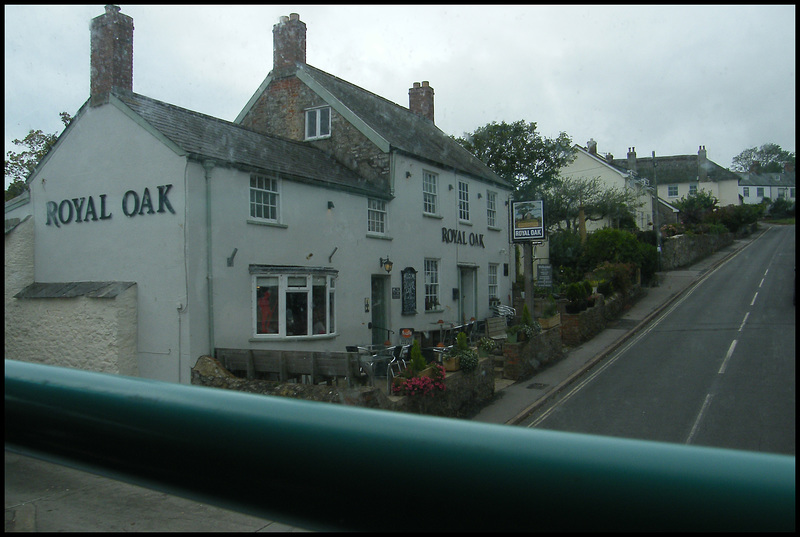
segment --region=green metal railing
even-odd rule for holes
[[[795,457],[537,430],[334,405],[102,374],[5,360],[5,448],[181,496],[307,529],[421,531],[550,531],[557,530],[762,531],[795,529]]]

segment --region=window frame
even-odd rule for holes
[[[689,186],[689,190],[688,195],[691,196],[696,195],[698,192],[698,185],[694,184],[690,184]]]
[[[499,299],[499,264],[491,263],[488,266],[487,276],[488,292],[489,303],[491,304],[493,299]]]
[[[743,187],[743,197],[748,198],[750,197],[750,193],[749,188],[750,187],[747,186]]]
[[[469,183],[458,179],[457,189],[458,187],[458,204],[457,208],[458,214],[458,220],[461,222],[471,222],[470,217],[469,188]]]
[[[252,317],[253,321],[251,329],[253,340],[274,340],[323,339],[337,336],[337,324],[335,290],[338,272],[328,269],[320,269],[305,271],[296,268],[274,267],[264,269],[251,267],[251,275]],[[305,327],[305,332],[297,334],[290,333],[290,321],[288,312],[292,303],[298,304],[300,311],[305,310],[305,319],[292,320],[292,324],[296,322]],[[259,297],[261,287],[265,280],[276,281],[271,287],[277,290],[277,298],[274,304],[267,305],[262,304],[263,294]],[[271,305],[277,310],[266,323],[273,321],[277,322],[277,331],[263,332],[259,330],[265,326],[265,321],[260,315]],[[317,333],[316,326],[324,317],[324,331]],[[298,296],[289,295],[305,295],[305,304],[297,301]],[[300,286],[301,280],[306,280]]]
[[[438,208],[439,174],[425,170],[423,170],[422,192],[423,194],[423,214],[439,216]],[[429,210],[429,206],[432,206],[432,210]],[[432,186],[432,190],[427,189]],[[426,180],[430,178],[430,182]]]
[[[433,258],[425,258],[423,262],[424,282],[424,312],[437,312],[442,311],[440,296],[441,285],[440,283],[439,264],[440,260]]]
[[[763,198],[764,196],[765,188],[763,187],[756,187],[756,197]]]
[[[370,234],[382,236],[386,236],[388,227],[388,205],[386,201],[378,198],[367,198],[367,233]],[[378,226],[382,229],[377,229]],[[381,218],[374,218],[378,216]]]
[[[315,140],[330,138],[331,134],[331,121],[332,117],[331,108],[329,105],[324,105],[311,108],[305,110],[304,119],[304,141]],[[309,122],[313,115],[314,133],[310,135]],[[322,111],[327,110],[327,122],[322,122]],[[322,127],[323,123],[328,132],[323,133]]]
[[[281,213],[281,197],[282,184],[279,177],[270,175],[254,173],[250,175],[248,192],[249,196],[248,214],[250,219],[257,222],[276,223],[280,223]],[[263,209],[268,208],[273,208],[275,213],[274,217],[257,216],[254,212],[254,208],[261,208],[263,213]],[[259,195],[274,196],[274,205],[267,204],[262,201],[254,201],[254,195]],[[265,188],[261,188],[257,182],[262,179],[274,184],[275,191]],[[252,185],[255,179],[256,186]]]
[[[667,196],[670,197],[678,197],[679,194],[678,185],[667,185]]]
[[[491,190],[487,190],[486,193],[487,219],[487,227],[497,228],[497,192]]]

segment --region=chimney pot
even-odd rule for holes
[[[91,23],[90,33],[91,39],[90,68],[90,104],[94,106],[106,102],[108,93],[116,88],[129,91],[133,90],[132,72],[133,68],[133,33],[134,27],[132,18],[121,13],[118,5],[106,5],[104,14],[94,18]]]
[[[416,114],[434,123],[434,90],[430,86],[428,81],[423,81],[422,83],[414,82],[413,87],[409,89],[409,109]]]
[[[281,16],[279,23],[273,26],[273,70],[277,72],[294,68],[298,63],[306,64],[306,27],[305,23],[301,21],[298,13],[292,13],[289,17]]]

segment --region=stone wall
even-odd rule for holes
[[[361,407],[457,418],[470,415],[480,408],[494,396],[494,381],[491,360],[481,359],[475,371],[468,373],[457,371],[447,373],[445,381],[446,391],[436,393],[431,397],[388,396],[382,388],[366,386],[348,387],[346,379],[342,379],[337,383],[318,385],[242,379],[229,372],[214,358],[204,356],[199,358],[192,370],[191,384],[260,394],[287,397],[305,400],[357,406]]]
[[[513,343],[503,343],[503,378],[516,380],[528,378],[534,374],[537,370],[546,365],[557,361],[564,357],[560,328],[558,325],[551,329],[543,331],[535,336],[529,341]]]
[[[663,272],[690,265],[696,261],[702,259],[733,242],[734,236],[730,233],[722,234],[680,235],[664,238],[661,259]]]
[[[34,281],[34,233],[33,218],[27,218],[5,234],[5,357],[9,359],[99,372],[138,376],[137,341],[137,287],[133,285],[113,298],[91,298],[87,297],[18,299],[13,297]]]

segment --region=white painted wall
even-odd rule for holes
[[[185,299],[186,290],[183,259],[184,205],[183,180],[186,167],[185,159],[177,155],[113,105],[87,109],[68,129],[30,184],[36,232],[35,253],[35,280],[43,282],[84,281],[134,281],[138,288],[138,371],[144,377],[174,381],[178,381],[178,316],[176,304]],[[47,201],[56,203],[81,197],[94,199],[98,220],[77,222],[75,218],[68,224],[47,224]],[[173,185],[167,196],[175,212],[125,216],[122,205],[128,191],[136,192],[141,200],[148,189],[155,210],[158,210],[158,185]],[[101,220],[101,194],[106,196],[106,211],[111,219]],[[128,194],[128,211],[133,208],[132,195]]]

